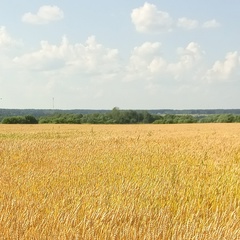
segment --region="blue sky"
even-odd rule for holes
[[[239,23],[240,19],[240,1],[215,0],[210,1],[188,0],[175,1],[171,0],[155,1],[142,1],[138,0],[126,1],[94,0],[84,1],[80,0],[56,1],[2,0],[0,6],[0,108],[52,108],[54,99],[55,108],[62,109],[111,109],[116,106],[122,109],[162,109],[166,108],[179,109],[240,108],[240,55],[239,51],[240,39]]]

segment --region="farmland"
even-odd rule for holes
[[[0,235],[0,239],[178,239],[239,239],[240,235],[240,124],[226,124],[132,125],[6,125],[0,124]]]

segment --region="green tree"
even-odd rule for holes
[[[222,123],[230,123],[235,122],[235,116],[232,114],[223,114],[219,115],[219,116],[217,120],[217,122]]]
[[[30,115],[26,115],[28,116],[25,116],[25,123],[28,124],[37,124],[38,122],[38,120],[34,117]]]
[[[38,122],[36,118],[32,116],[28,115],[29,116],[19,116],[7,117],[2,120],[2,123],[5,124],[37,124]]]

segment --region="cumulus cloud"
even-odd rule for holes
[[[217,61],[208,66],[204,66],[204,52],[197,42],[190,42],[184,46],[176,49],[175,56],[164,56],[164,46],[159,42],[145,42],[133,48],[128,61],[121,61],[118,50],[106,47],[98,42],[94,36],[88,37],[84,43],[71,43],[65,35],[58,44],[53,44],[47,41],[42,41],[39,48],[37,50],[15,57],[12,62],[4,60],[5,64],[12,64],[10,69],[3,66],[0,57],[0,84],[2,79],[18,79],[20,91],[30,95],[29,99],[38,95],[40,107],[44,94],[45,98],[55,96],[57,100],[57,93],[65,96],[64,105],[66,100],[71,107],[72,102],[78,103],[85,102],[90,98],[97,103],[113,96],[122,100],[127,94],[132,95],[138,91],[142,91],[143,96],[157,96],[154,101],[157,101],[162,94],[166,94],[167,89],[171,89],[171,93],[179,95],[178,90],[187,94],[191,94],[194,96],[193,89],[198,89],[198,86],[203,86],[207,83],[219,80],[227,81],[236,77],[239,72],[239,58],[240,56],[238,52],[231,52],[227,54],[225,59]],[[14,89],[14,80],[10,89]],[[183,86],[184,90],[179,90]],[[140,102],[143,97],[139,97]]]
[[[154,57],[148,66],[149,71],[153,74],[158,73],[162,73],[166,71],[167,63],[167,62],[163,57],[159,56],[158,57]]]
[[[148,80],[161,78],[168,79],[184,80],[187,75],[190,75],[190,78],[193,79],[199,64],[203,58],[204,52],[199,45],[195,42],[191,42],[184,48],[178,48],[177,53],[178,58],[176,62],[170,62],[162,56],[161,51],[161,43],[157,42],[151,43],[152,42],[147,42],[138,47],[135,47],[130,58],[129,64],[127,68],[126,81],[144,79]]]
[[[197,20],[184,17],[179,18],[176,20],[173,19],[168,12],[162,11],[158,9],[156,5],[145,2],[143,6],[133,9],[131,14],[131,18],[136,30],[141,33],[152,33],[171,32],[175,28],[181,28],[187,30],[191,30],[196,29],[200,27],[205,28],[215,28],[221,25],[215,19],[209,20],[203,23],[201,23]]]
[[[136,8],[132,10],[131,17],[132,21],[135,26],[135,27],[138,32],[147,33],[158,33],[164,31],[170,31],[173,23],[173,21],[169,14],[166,12],[158,10],[156,6],[152,4],[146,2],[142,7]]]
[[[118,72],[119,68],[119,53],[117,49],[113,49],[107,48],[97,42],[95,36],[90,36],[86,41],[85,45],[81,44],[78,44],[73,47],[72,48],[75,53],[75,57],[71,57],[71,61],[68,61],[67,65],[77,70],[80,69],[85,72],[87,73],[100,74],[110,74],[110,77],[111,76],[117,72]]]
[[[63,37],[62,42],[58,45],[53,45],[46,41],[42,41],[40,49],[36,51],[14,58],[14,63],[25,68],[29,70],[46,71],[52,71],[61,69],[75,71],[81,71],[85,73],[108,72],[112,72],[117,71],[118,61],[118,49],[110,49],[106,48],[102,45],[97,42],[95,36],[90,36],[87,40],[85,44],[77,43],[79,44],[70,44],[67,37]]]
[[[183,17],[181,18],[179,18],[177,24],[178,27],[183,28],[189,30],[195,29],[197,28],[199,24],[197,20],[190,19]]]
[[[64,18],[64,14],[63,12],[59,7],[55,6],[45,5],[46,6],[41,6],[36,14],[30,12],[26,13],[22,16],[22,21],[26,23],[39,25],[43,24],[47,24],[53,21],[56,21],[60,20]]]
[[[161,44],[160,42],[146,42],[139,46],[134,48],[130,57],[129,62],[127,67],[125,80],[128,81],[136,80],[140,78],[145,78],[152,77],[147,73],[150,71],[154,71],[155,65],[159,65],[157,62],[159,58],[160,54]],[[151,62],[155,61],[155,63]]]
[[[189,78],[194,79],[194,72],[196,71],[196,67],[199,68],[199,63],[202,58],[205,52],[201,50],[201,48],[198,43],[194,42],[190,42],[187,46],[186,48],[179,48],[178,50],[179,60],[175,63],[169,63],[168,68],[167,67],[168,71],[169,72],[173,75],[175,79],[180,79],[184,77],[186,77],[186,75],[193,75]]]
[[[203,23],[202,27],[205,28],[215,28],[220,27],[220,23],[218,22],[214,19],[207,21]]]
[[[57,46],[51,45],[46,41],[41,41],[41,49],[35,52],[25,54],[19,57],[15,57],[13,60],[14,63],[22,67],[24,67],[30,70],[34,70],[41,71],[45,70],[45,71],[49,70],[53,70],[59,68],[61,68],[64,64],[64,60],[62,57],[60,51],[61,53],[62,46],[60,46],[60,50]]]
[[[237,73],[238,75],[239,71],[239,55],[237,51],[233,52],[231,52],[227,53],[225,59],[222,61],[219,60],[215,62],[211,68],[207,71],[205,78],[207,80],[210,82],[222,80],[224,81],[233,80]]]
[[[21,55],[13,59],[13,63],[17,70],[28,72],[40,72],[57,76],[61,79],[72,77],[86,79],[91,79],[94,81],[102,81],[115,79],[127,81],[147,81],[149,85],[152,81],[156,82],[171,81],[190,81],[206,79],[210,82],[218,80],[228,80],[235,76],[239,70],[239,61],[240,55],[236,52],[229,52],[224,60],[218,60],[208,69],[203,64],[203,60],[205,54],[198,43],[194,42],[190,42],[184,47],[176,49],[176,60],[169,61],[162,51],[163,45],[159,42],[145,42],[133,49],[128,62],[122,62],[117,49],[108,48],[99,43],[94,36],[88,37],[85,43],[70,43],[68,39],[64,36],[59,44],[52,44],[47,41],[42,41],[38,50]]]
[[[160,42],[156,42],[152,43],[150,42],[146,42],[144,43],[140,46],[139,47],[135,47],[133,51],[133,56],[141,56],[145,58],[147,58],[153,56],[157,53],[159,52],[161,45],[161,43]]]
[[[17,41],[12,38],[9,34],[6,29],[6,27],[2,26],[0,26],[0,48],[5,48],[10,46],[17,45]]]

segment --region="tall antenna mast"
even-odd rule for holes
[[[54,109],[54,97],[52,98],[53,104],[53,111]]]

